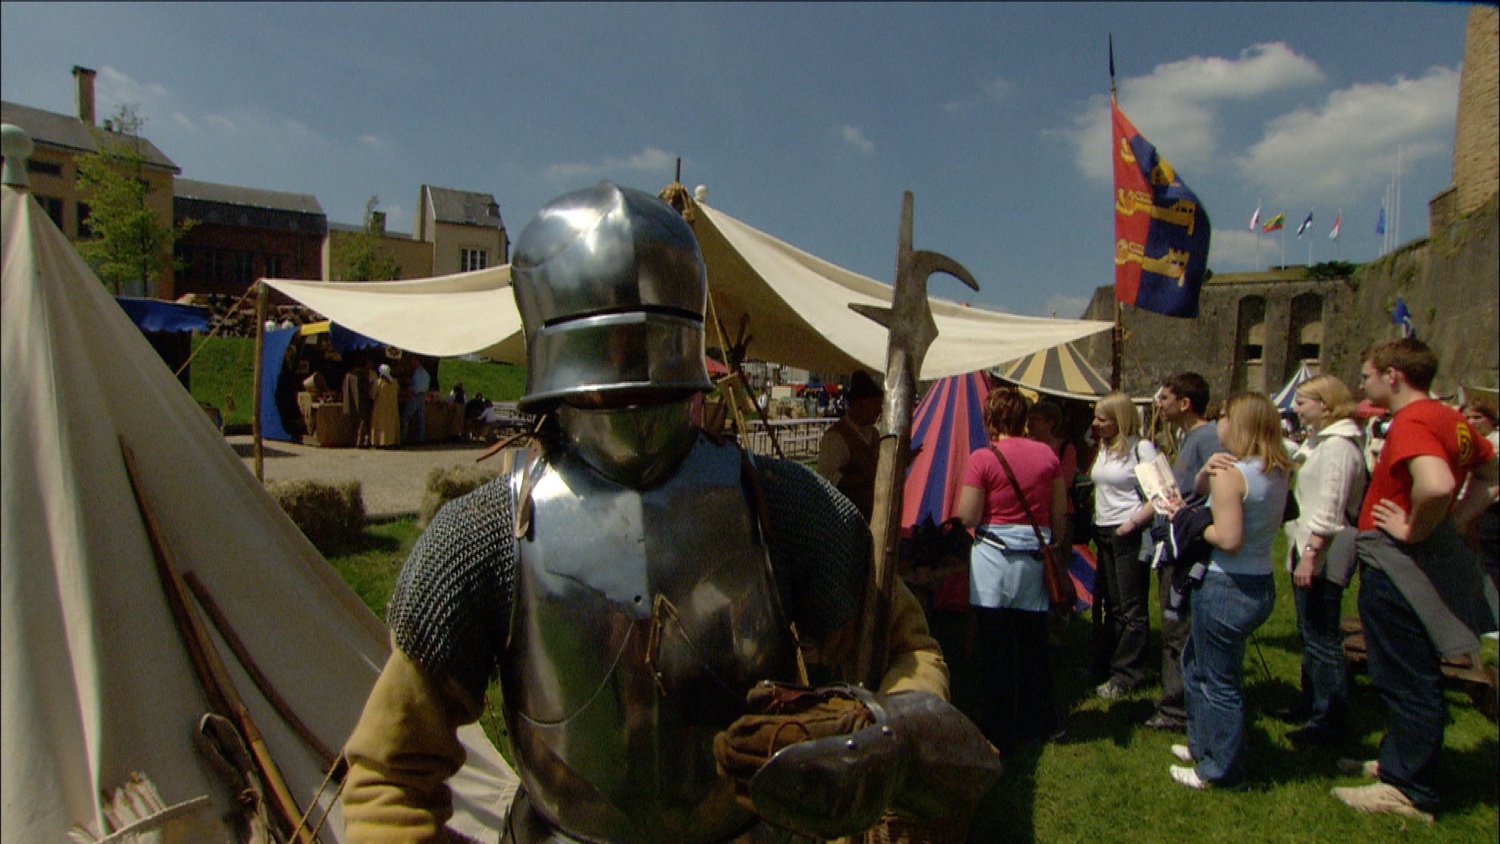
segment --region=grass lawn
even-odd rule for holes
[[[196,401],[211,404],[220,409],[226,426],[249,426],[251,422],[255,343],[253,338],[215,337],[205,340],[204,335],[195,334],[192,347],[197,354],[191,365],[192,395]],[[469,397],[481,392],[491,401],[516,401],[525,390],[525,367],[483,360],[473,361],[450,357],[439,362],[438,385],[445,394],[455,381],[463,383]]]
[[[1279,571],[1277,611],[1257,633],[1246,657],[1246,693],[1250,717],[1247,788],[1231,792],[1196,792],[1177,785],[1169,779],[1170,745],[1185,740],[1178,734],[1157,733],[1138,726],[1153,712],[1154,687],[1113,703],[1097,700],[1081,671],[1088,652],[1088,618],[1076,615],[1052,661],[1060,702],[1070,710],[1068,740],[1005,760],[1007,771],[976,814],[969,842],[1226,842],[1495,842],[1497,830],[1497,729],[1459,690],[1448,691],[1450,720],[1439,770],[1446,809],[1430,827],[1391,816],[1362,816],[1339,803],[1327,793],[1335,786],[1360,784],[1357,779],[1337,774],[1336,757],[1375,758],[1385,711],[1363,671],[1356,673],[1353,694],[1355,737],[1337,750],[1293,750],[1283,737],[1291,728],[1267,714],[1292,703],[1296,694],[1300,653],[1286,573]],[[330,560],[366,603],[382,618],[395,575],[420,530],[412,519],[371,526],[366,548]],[[976,656],[963,651],[963,616],[934,622],[953,668],[955,702],[971,714],[977,685],[970,674]],[[483,726],[508,758],[510,750],[494,705]],[[1346,614],[1354,614],[1354,587],[1346,593]],[[1486,659],[1495,662],[1495,643],[1486,641]]]

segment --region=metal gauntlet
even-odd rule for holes
[[[869,709],[874,723],[850,734],[803,741],[780,749],[750,780],[750,796],[759,815],[775,825],[824,839],[856,834],[873,826],[890,808],[923,820],[955,815],[970,809],[1000,775],[1002,768],[998,754],[972,722],[950,704],[929,692],[909,691],[880,696],[858,687],[839,687],[839,691],[857,699]]]

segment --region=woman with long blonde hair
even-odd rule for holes
[[[1303,645],[1299,702],[1286,717],[1300,726],[1286,737],[1297,744],[1336,744],[1343,736],[1349,701],[1349,688],[1340,623],[1343,594],[1351,573],[1348,566],[1330,565],[1325,549],[1343,527],[1355,524],[1368,477],[1363,458],[1363,435],[1353,416],[1356,406],[1351,392],[1341,380],[1329,375],[1319,375],[1296,387],[1293,406],[1299,420],[1311,432],[1292,457],[1299,466],[1294,489],[1299,517],[1285,526],[1298,629]]]
[[[1226,451],[1213,455],[1199,473],[1200,482],[1207,475],[1212,522],[1202,533],[1212,550],[1204,579],[1191,593],[1191,632],[1181,660],[1188,716],[1188,745],[1173,745],[1172,753],[1191,767],[1170,766],[1169,773],[1177,783],[1193,788],[1240,786],[1244,780],[1245,714],[1242,688],[1244,656],[1249,637],[1270,615],[1276,601],[1271,552],[1285,506],[1291,465],[1290,458],[1282,444],[1280,415],[1275,405],[1264,394],[1243,392],[1228,397],[1217,424],[1219,439]],[[1182,518],[1188,508],[1177,508],[1172,515],[1174,522]]]
[[[1097,402],[1091,427],[1099,449],[1089,472],[1094,484],[1093,541],[1096,555],[1095,608],[1104,607],[1102,623],[1094,629],[1102,631],[1094,649],[1097,659],[1108,659],[1108,677],[1096,689],[1096,696],[1110,701],[1130,694],[1144,684],[1150,631],[1149,611],[1150,565],[1140,557],[1144,529],[1151,524],[1154,510],[1140,494],[1134,467],[1158,456],[1154,444],[1140,437],[1140,414],[1129,395],[1114,391]]]

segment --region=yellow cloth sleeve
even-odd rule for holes
[[[344,749],[349,765],[342,798],[347,841],[357,844],[408,844],[449,841],[444,825],[452,815],[452,798],[445,781],[461,768],[467,755],[457,737],[458,727],[477,720],[483,703],[475,700],[454,683],[440,683],[427,676],[398,649],[394,648]]]
[[[882,693],[917,690],[932,693],[945,701],[949,700],[949,672],[939,645],[929,630],[925,614],[919,602],[899,578],[894,583],[888,632],[888,663],[878,691]]]

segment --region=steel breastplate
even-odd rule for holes
[[[531,534],[518,542],[517,585],[510,644],[500,665],[506,717],[519,772],[536,812],[567,835],[584,840],[710,842],[730,839],[755,819],[734,801],[732,784],[718,775],[711,749],[714,736],[743,712],[746,691],[759,679],[796,679],[796,644],[778,601],[774,580],[743,482],[738,450],[700,438],[677,471],[666,482],[644,491],[613,484],[565,450],[533,472]]]

